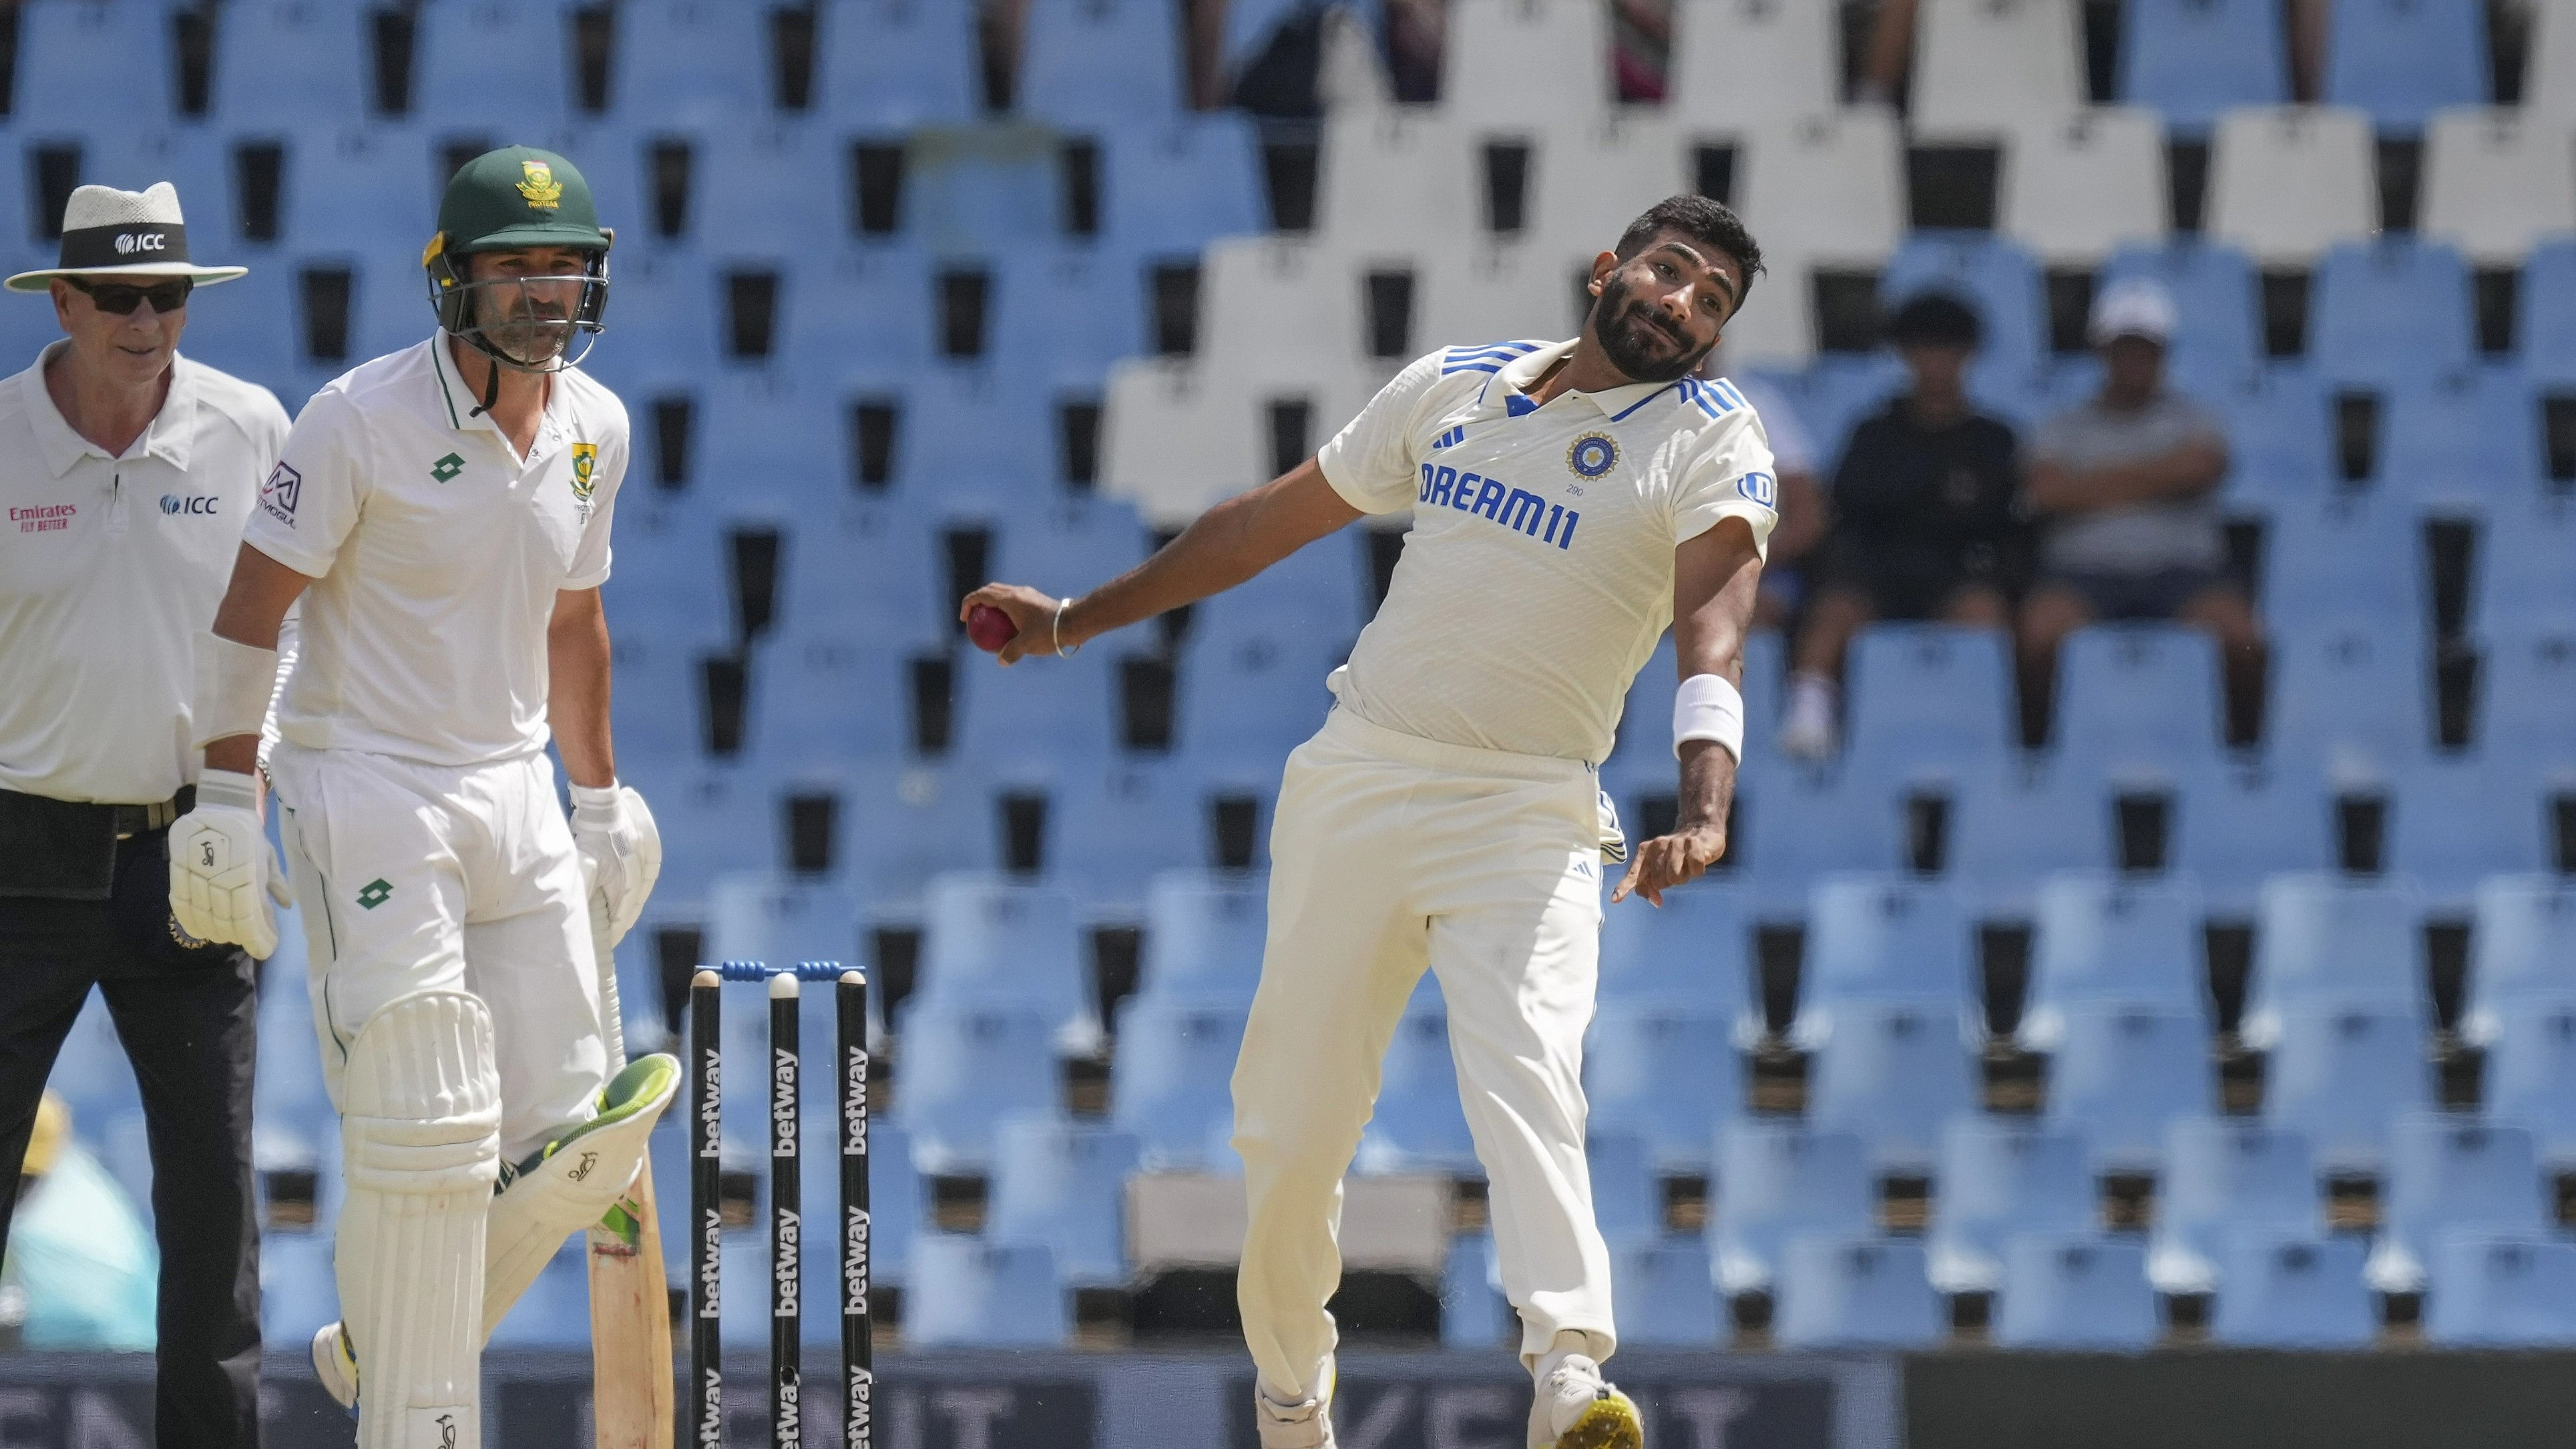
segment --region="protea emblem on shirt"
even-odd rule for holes
[[[595,485],[595,464],[598,449],[596,443],[575,443],[571,445],[572,489],[577,500],[587,503],[592,496]]]

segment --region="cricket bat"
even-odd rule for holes
[[[593,1411],[597,1449],[672,1449],[675,1435],[674,1362],[667,1283],[656,1212],[649,1150],[630,1190],[600,1223],[587,1230],[588,1270],[594,1357]],[[601,896],[591,897],[594,947],[610,1075],[626,1066],[616,971]]]

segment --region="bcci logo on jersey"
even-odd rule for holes
[[[1610,471],[1619,460],[1616,442],[1606,434],[1595,432],[1579,437],[1569,448],[1567,463],[1570,470],[1585,480],[1597,479]]]
[[[595,470],[598,444],[577,442],[571,445],[571,485],[580,515],[586,522],[595,488]]]

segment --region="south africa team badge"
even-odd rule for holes
[[[594,443],[577,443],[571,444],[572,488],[576,499],[586,503],[591,499],[595,485],[594,474],[598,445]]]
[[[1587,480],[1601,477],[1617,465],[1618,451],[1615,441],[1607,434],[1595,432],[1579,437],[1569,448],[1567,463],[1572,472]]]

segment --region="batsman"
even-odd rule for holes
[[[601,328],[611,242],[580,172],[559,155],[512,146],[469,161],[448,184],[423,261],[439,330],[425,342],[356,367],[306,405],[259,499],[210,635],[198,643],[195,717],[206,766],[196,808],[171,831],[173,913],[188,932],[265,952],[281,873],[290,876],[309,945],[309,986],[325,1076],[340,1117],[345,1197],[337,1224],[336,1271],[343,1319],[316,1334],[312,1355],[323,1386],[357,1412],[359,1449],[479,1449],[481,1345],[570,1234],[598,1223],[636,1178],[650,1128],[678,1085],[677,1061],[658,1054],[617,1069],[597,961],[637,918],[659,870],[660,843],[642,799],[616,782],[610,724],[610,647],[599,590],[609,573],[611,515],[630,452],[624,406],[574,366]],[[277,685],[279,624],[300,598],[300,650],[274,701],[278,736],[267,770],[292,870],[284,872],[263,835],[257,736]],[[571,784],[569,826],[545,748],[552,739]]]

